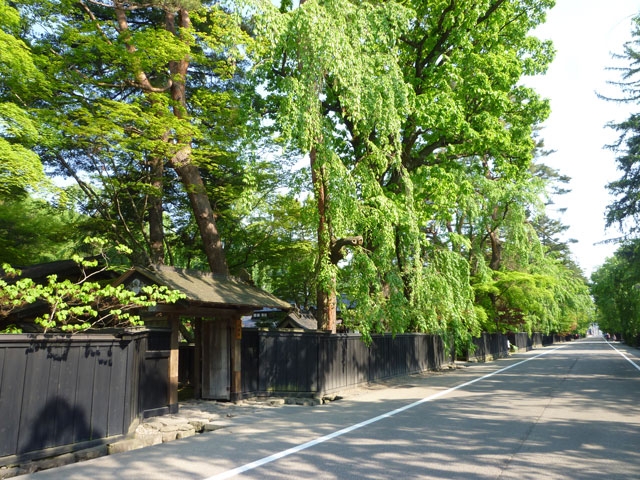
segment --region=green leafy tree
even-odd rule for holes
[[[559,220],[549,217],[545,212],[537,215],[533,218],[532,225],[537,234],[542,246],[549,255],[555,258],[561,259],[565,265],[573,268],[577,267],[571,256],[570,244],[578,243],[576,239],[562,240],[560,237],[570,228]]]
[[[38,139],[38,125],[29,113],[29,106],[39,92],[46,92],[46,79],[36,67],[29,46],[19,38],[21,20],[18,11],[5,1],[0,0],[0,48],[3,52],[0,58],[0,200],[22,194],[26,188],[37,188],[46,180],[43,167],[38,156],[32,149]]]
[[[531,173],[536,180],[544,185],[546,199],[544,210],[540,209],[530,212],[529,216],[532,226],[538,237],[546,255],[561,260],[567,267],[577,271],[581,271],[571,256],[570,244],[578,243],[576,239],[566,239],[561,238],[569,228],[558,219],[550,217],[548,211],[552,210],[561,215],[567,210],[555,208],[554,198],[571,192],[567,187],[571,179],[567,176],[561,174],[559,170],[551,168],[541,161],[552,152],[543,149],[543,143],[539,142],[537,150],[537,160],[531,167]]]
[[[546,217],[543,202],[545,191],[549,186],[549,179],[540,174],[539,167],[523,173],[522,180],[514,184],[510,178],[504,186],[502,179],[482,177],[483,182],[478,182],[484,188],[478,188],[479,202],[470,218],[468,230],[474,268],[473,282],[478,305],[482,310],[483,328],[489,331],[520,331],[568,334],[572,332],[585,331],[589,321],[593,319],[593,306],[585,279],[579,268],[570,260],[568,246],[555,238],[551,239],[541,230],[539,220]]]
[[[622,334],[624,340],[631,345],[637,345],[640,340],[640,272],[637,267],[640,256],[640,240],[628,240],[609,259],[591,275],[592,284],[591,290],[597,309],[597,321],[601,331]]]
[[[609,147],[617,153],[616,161],[622,177],[606,185],[615,200],[607,207],[606,216],[607,226],[617,226],[623,233],[625,240],[612,257],[592,274],[592,291],[597,308],[598,320],[601,330],[622,334],[627,342],[637,344],[640,331],[640,296],[638,288],[640,281],[638,274],[638,221],[640,217],[640,205],[638,201],[640,190],[640,180],[638,156],[640,149],[640,115],[632,113],[626,120],[609,125],[620,133],[618,141]],[[603,99],[637,105],[640,88],[638,73],[638,67],[640,60],[640,16],[633,18],[632,39],[624,44],[622,53],[614,57],[624,65],[613,69],[621,75],[620,80],[609,82],[620,88],[620,95]]]
[[[406,115],[409,105],[408,92],[394,57],[399,34],[406,20],[408,11],[394,2],[375,4],[367,2],[325,2],[307,1],[294,10],[270,11],[263,20],[267,28],[265,35],[274,38],[262,76],[272,94],[268,101],[275,106],[276,128],[293,149],[309,156],[312,188],[317,208],[317,252],[315,264],[319,328],[335,331],[339,262],[344,254],[341,250],[350,238],[356,246],[364,228],[380,227],[378,233],[389,234],[389,214],[400,213],[399,207],[387,200],[381,190],[377,178],[392,164],[398,165],[398,128],[401,116]],[[358,132],[357,136],[347,137],[354,131]]]
[[[64,204],[53,205],[45,200],[24,196],[15,199],[0,201],[0,263],[23,266],[69,258],[87,231],[87,219],[74,212],[72,208]]]
[[[616,161],[622,174],[621,178],[608,184],[607,188],[616,199],[608,206],[606,214],[607,226],[617,225],[622,231],[633,235],[638,232],[638,221],[640,217],[640,205],[638,201],[640,189],[640,180],[638,156],[640,149],[640,115],[634,113],[622,122],[609,124],[621,134],[615,144],[608,146],[618,154]],[[622,102],[637,105],[640,91],[640,79],[638,75],[638,66],[640,62],[640,16],[633,18],[632,39],[623,45],[623,54],[614,55],[616,59],[626,64],[612,69],[620,73],[621,80],[609,82],[619,88],[621,93],[616,97],[602,97],[609,101]]]
[[[484,0],[476,2],[369,1],[305,0],[295,9],[292,2],[246,2],[260,8],[244,33],[235,17],[217,3],[182,2],[146,5],[93,2],[63,2],[18,3],[28,28],[24,30],[39,66],[56,85],[54,95],[43,93],[35,104],[41,131],[36,145],[43,158],[58,171],[75,178],[87,199],[83,207],[101,220],[95,226],[134,248],[137,262],[168,262],[211,269],[215,273],[250,271],[256,282],[301,305],[310,305],[310,291],[315,288],[320,328],[335,331],[338,291],[353,309],[346,312],[345,321],[365,334],[381,331],[430,331],[446,334],[462,347],[484,324],[502,330],[508,316],[521,316],[528,327],[564,331],[569,328],[560,317],[580,311],[583,290],[549,258],[532,225],[545,183],[533,169],[536,127],[548,115],[549,104],[520,83],[521,76],[543,73],[554,55],[550,44],[530,36],[530,31],[542,22],[552,0]],[[283,179],[279,169],[293,156],[308,159],[307,176]],[[260,147],[272,144],[285,146],[285,154],[259,159]],[[243,57],[256,49],[251,78],[244,77]],[[254,110],[265,114],[263,119],[248,117]],[[197,252],[206,251],[206,263]]]
[[[143,321],[138,314],[139,309],[154,306],[159,302],[166,303],[173,303],[184,297],[182,293],[155,285],[144,287],[139,294],[126,289],[124,285],[113,286],[92,280],[92,277],[109,268],[108,259],[105,252],[107,241],[89,237],[85,242],[89,243],[99,250],[98,254],[103,260],[103,266],[98,269],[98,260],[86,260],[75,254],[73,258],[84,273],[79,281],[59,280],[56,275],[50,275],[45,283],[36,283],[30,278],[20,278],[21,272],[7,264],[3,264],[3,276],[0,280],[0,333],[21,333],[20,328],[11,322],[11,315],[21,308],[30,305],[37,305],[46,311],[34,318],[34,324],[44,332],[50,331],[77,332],[100,327],[125,327],[142,325]],[[128,253],[128,248],[120,246],[115,249],[122,253]]]
[[[608,184],[607,188],[615,199],[607,208],[606,215],[606,226],[616,225],[622,230],[635,235],[638,231],[638,220],[640,220],[640,205],[638,201],[640,190],[640,181],[638,157],[640,150],[640,115],[634,114],[624,121],[615,125],[616,130],[622,131],[620,139],[614,147],[619,153],[616,159],[619,169],[622,173],[621,178]]]
[[[594,308],[588,287],[581,275],[555,260],[545,260],[525,271],[505,271],[495,272],[474,286],[478,303],[486,314],[483,330],[505,332],[518,331],[566,334],[579,332],[585,333],[588,326],[594,319]]]
[[[139,263],[163,263],[173,252],[166,253],[168,228],[172,239],[180,238],[184,227],[188,231],[194,223],[200,238],[195,242],[205,254],[207,267],[216,273],[228,273],[216,217],[223,206],[221,187],[231,176],[242,177],[242,168],[237,165],[238,134],[242,132],[243,115],[238,92],[231,86],[242,83],[237,71],[250,40],[234,17],[217,2],[182,1],[144,5],[119,2],[62,2],[17,3],[28,15],[29,25],[33,27],[27,34],[41,67],[56,86],[54,94],[40,100],[38,113],[44,127],[45,137],[39,144],[42,157],[62,175],[74,178],[87,197],[87,212],[100,217],[103,222],[102,229],[134,250],[134,260]]]
[[[264,77],[276,111],[276,127],[293,146],[309,157],[318,215],[318,260],[319,310],[332,311],[324,296],[339,289],[354,299],[361,316],[360,331],[401,331],[428,324],[421,319],[434,271],[449,276],[445,285],[460,285],[469,280],[469,263],[443,260],[452,241],[459,252],[465,242],[452,231],[438,247],[430,243],[427,234],[432,223],[446,225],[451,220],[452,200],[476,188],[466,175],[473,175],[485,168],[508,184],[528,170],[534,151],[533,129],[548,113],[548,104],[530,90],[518,85],[521,75],[543,73],[553,54],[549,44],[528,36],[530,30],[540,23],[553,2],[490,2],[426,4],[422,2],[352,2],[306,1],[298,9],[273,11],[267,16],[274,47]],[[448,301],[448,308],[437,310],[441,330],[474,331],[474,308],[468,309],[470,324],[458,329],[456,305]],[[343,237],[362,236],[362,247],[354,249],[341,263],[332,262],[331,248]],[[462,304],[469,305],[470,288],[458,290],[466,296]],[[331,325],[321,313],[321,325]],[[430,270],[424,265],[439,265],[438,269]],[[436,202],[438,194],[449,201]]]
[[[310,201],[302,202],[291,193],[276,193],[268,198],[254,198],[259,205],[247,205],[246,216],[225,230],[233,241],[227,248],[227,256],[231,270],[242,270],[247,272],[256,284],[280,297],[305,309],[315,305],[314,255],[315,244],[314,237],[313,205]],[[251,198],[245,195],[244,200]]]

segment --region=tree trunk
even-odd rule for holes
[[[330,225],[327,215],[327,193],[324,181],[323,167],[317,165],[318,146],[313,146],[309,153],[313,188],[317,199],[318,219],[318,228],[317,232],[318,242],[318,254],[316,264],[316,278],[320,279],[323,268],[331,268],[331,238]],[[336,287],[337,280],[332,272],[329,281],[324,285],[316,284],[317,300],[317,311],[316,316],[318,329],[336,333]],[[302,6],[307,0],[300,0],[299,5]],[[316,139],[315,145],[319,145],[322,140]],[[299,64],[300,71],[303,64]]]
[[[337,329],[337,308],[336,285],[336,281],[335,276],[332,276],[332,282],[331,286],[332,290],[329,292],[324,291],[322,288],[318,288],[317,293],[317,298],[318,308],[317,317],[318,329],[331,332],[332,333],[336,333]]]
[[[319,278],[323,268],[329,268],[331,252],[331,241],[330,228],[327,217],[327,205],[326,190],[323,175],[323,167],[317,165],[317,150],[315,147],[310,150],[310,161],[312,177],[312,181],[316,197],[318,212],[318,256],[316,266],[316,273]],[[332,274],[328,285],[317,285],[317,311],[316,316],[319,330],[325,330],[335,334],[337,317],[336,306],[336,276]]]
[[[492,270],[496,271],[500,269],[502,257],[502,245],[498,234],[496,230],[494,230],[489,232],[489,237],[492,251],[491,258],[489,266]]]
[[[211,272],[215,274],[228,275],[228,269],[221,240],[217,228],[213,211],[199,171],[197,167],[190,163],[180,166],[174,166],[188,194],[193,213],[199,229],[205,253]]]
[[[228,275],[228,269],[221,240],[218,232],[214,214],[199,168],[191,162],[191,138],[179,138],[179,144],[184,146],[171,158],[170,164],[178,174],[189,198],[191,207],[198,226],[205,254],[212,274]],[[176,117],[181,119],[186,117],[187,112],[186,103],[186,81],[189,64],[188,57],[178,61],[170,62],[169,69],[173,80],[171,86],[171,95],[174,102],[173,112]],[[182,30],[187,31],[191,26],[188,10],[182,9],[176,14],[167,11],[165,18],[165,27],[177,36],[181,35],[175,28],[176,17]]]
[[[149,199],[149,229],[150,259],[153,264],[164,264],[164,240],[163,217],[163,175],[164,167],[162,158],[154,157],[151,161],[151,177],[150,182],[154,192]]]

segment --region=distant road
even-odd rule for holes
[[[39,473],[28,478],[97,479],[244,479],[285,478],[342,479],[353,478],[404,479],[640,479],[640,351],[596,337],[523,353],[489,364],[473,364],[450,372],[406,377],[383,386],[375,386],[332,404],[315,407],[282,407],[243,420],[242,425],[221,431]]]

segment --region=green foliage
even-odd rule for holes
[[[607,226],[615,225],[634,234],[638,231],[638,221],[640,217],[640,205],[638,201],[640,189],[640,179],[638,173],[638,156],[640,145],[640,116],[635,114],[614,127],[622,132],[620,143],[616,149],[621,153],[616,159],[619,170],[623,173],[621,178],[608,184],[607,187],[615,199],[607,208]]]
[[[593,273],[591,290],[596,304],[598,323],[602,331],[622,334],[625,341],[631,344],[637,344],[640,338],[640,279],[638,266],[638,221],[640,217],[640,206],[638,202],[640,189],[640,181],[638,157],[640,150],[640,114],[632,113],[626,120],[609,125],[621,134],[617,142],[609,147],[618,154],[616,161],[622,177],[606,185],[614,199],[607,208],[606,214],[607,226],[618,226],[625,236],[625,240],[612,257]],[[620,74],[620,81],[610,82],[620,88],[620,95],[606,100],[626,103],[637,106],[640,89],[640,79],[638,75],[638,67],[640,60],[640,15],[633,19],[632,39],[623,45],[623,53],[613,57],[622,63],[621,67],[611,68]]]
[[[35,53],[35,63],[51,81],[52,95],[42,95],[33,110],[40,122],[41,133],[34,147],[54,173],[75,180],[85,197],[81,204],[83,211],[101,221],[102,234],[133,249],[131,259],[136,263],[190,261],[194,251],[200,255],[210,244],[194,238],[186,250],[179,241],[192,238],[193,228],[201,228],[191,217],[193,208],[206,208],[191,202],[189,195],[195,191],[209,194],[216,215],[221,215],[244,189],[245,158],[240,158],[242,135],[246,134],[247,108],[243,108],[245,82],[241,71],[251,42],[236,17],[216,3],[179,2],[180,10],[171,4],[155,2],[144,8],[126,4],[101,5],[96,3],[42,2],[34,6],[28,1],[15,4],[26,13],[22,31]],[[187,164],[197,165],[200,170],[187,180],[175,170]],[[206,187],[197,187],[188,183],[197,175],[205,179]]]
[[[311,155],[312,183],[310,187],[316,197],[318,234],[315,267],[315,284],[317,289],[330,297],[335,296],[340,270],[331,258],[331,245],[334,240],[358,234],[362,235],[367,246],[380,259],[389,259],[394,249],[388,248],[396,235],[390,224],[391,218],[398,218],[407,207],[406,199],[401,198],[398,205],[388,198],[378,180],[388,169],[399,165],[399,128],[411,105],[409,91],[396,61],[397,41],[408,20],[409,10],[394,2],[375,4],[367,2],[324,2],[308,1],[296,9],[284,12],[273,9],[261,19],[265,38],[272,38],[272,47],[265,52],[264,67],[258,70],[269,91],[268,103],[274,106],[274,125],[281,138],[291,148]],[[395,275],[383,264],[379,273],[379,279]],[[357,301],[359,308],[365,308],[366,303]]]
[[[87,220],[76,213],[68,206],[61,204],[55,206],[46,201],[25,196],[11,200],[0,201],[0,263],[8,263],[14,265],[27,265],[69,258],[70,254],[79,243],[81,235],[87,234]]]
[[[549,103],[519,84],[520,76],[543,73],[554,55],[550,44],[528,36],[554,2],[431,2],[387,2],[373,5],[368,2],[306,2],[298,8],[267,9],[265,36],[273,42],[261,71],[276,112],[275,128],[294,149],[315,154],[313,193],[324,202],[317,212],[329,233],[320,230],[316,276],[319,288],[330,289],[337,275],[337,288],[355,305],[345,320],[366,335],[381,331],[425,331],[452,332],[459,347],[480,330],[480,319],[486,328],[499,316],[492,296],[501,296],[508,309],[525,311],[531,328],[563,328],[561,290],[550,295],[551,274],[534,273],[532,265],[544,263],[545,252],[529,222],[531,213],[541,211],[545,181],[532,172],[535,127],[549,114]],[[327,260],[328,248],[321,243],[353,234],[363,235],[363,248],[355,250],[336,267]],[[474,295],[484,308],[473,307]],[[496,271],[487,275],[486,264]]]
[[[582,276],[553,258],[540,258],[536,263],[532,263],[526,270],[509,270],[485,272],[483,276],[477,277],[474,286],[477,304],[486,312],[486,320],[482,330],[504,332],[518,331],[566,334],[576,332],[584,333],[594,318],[594,310],[588,287]]]
[[[180,299],[180,294],[170,291],[164,287],[145,287],[144,291],[139,295],[127,290],[122,286],[113,287],[95,282],[85,281],[81,283],[73,283],[67,280],[58,283],[56,276],[50,276],[47,283],[43,285],[36,284],[30,279],[21,279],[12,284],[0,279],[0,303],[2,307],[0,314],[0,320],[8,317],[11,312],[27,305],[42,302],[48,306],[48,312],[35,318],[35,324],[40,326],[44,332],[51,330],[59,330],[65,332],[75,332],[104,326],[119,327],[142,325],[143,321],[134,311],[140,308],[154,306],[157,302],[172,303]],[[17,333],[15,326],[10,325],[3,333]],[[8,266],[4,265],[5,272]]]
[[[235,273],[246,271],[257,285],[285,300],[306,308],[315,303],[314,250],[315,250],[313,205],[308,202],[301,202],[292,195],[256,191],[253,196],[246,194],[242,199],[243,205],[237,205],[229,215],[245,214],[232,224],[225,222],[223,227],[233,241],[226,249],[230,270]]]
[[[144,287],[140,293],[127,290],[124,285],[113,286],[90,280],[99,272],[85,273],[81,281],[58,280],[56,275],[48,276],[46,282],[41,284],[30,278],[20,278],[20,271],[6,264],[2,266],[5,275],[0,280],[0,326],[4,327],[0,333],[20,333],[16,326],[8,323],[13,312],[30,305],[47,311],[33,320],[44,332],[51,331],[77,332],[100,327],[124,327],[142,325],[143,321],[137,313],[139,309],[154,306],[159,302],[166,303],[173,303],[185,296],[179,292],[155,285]],[[97,261],[84,261],[79,255],[73,258],[83,270],[97,266]],[[93,238],[84,241],[103,251],[107,241]],[[122,253],[127,253],[126,247],[118,247]]]
[[[13,103],[2,103],[0,107],[0,198],[6,198],[29,187],[39,187],[45,180],[44,171],[38,155],[28,148],[36,136],[35,126],[27,114]]]
[[[638,233],[638,221],[640,217],[640,205],[638,201],[640,189],[640,178],[638,166],[638,155],[640,151],[640,114],[632,113],[626,120],[609,125],[620,134],[618,141],[608,147],[618,154],[616,160],[618,168],[622,175],[619,179],[606,185],[614,199],[607,209],[606,216],[607,226],[617,225],[621,231],[634,235]],[[611,101],[628,103],[637,106],[640,89],[640,78],[638,74],[638,68],[640,61],[640,15],[633,19],[632,39],[623,45],[623,53],[613,57],[624,65],[612,69],[620,73],[620,80],[609,82],[619,87],[620,95],[615,98],[605,98]]]
[[[446,337],[453,336],[457,351],[462,351],[468,344],[471,338],[477,336],[481,333],[481,326],[474,303],[474,293],[470,283],[470,270],[468,262],[456,253],[446,250],[437,249],[428,256],[429,261],[424,272],[425,280],[425,286],[424,291],[419,293],[421,297],[415,312],[417,323],[413,329],[417,331],[437,332],[442,334]]]
[[[554,180],[532,163],[538,147],[535,130],[550,112],[548,102],[520,84],[521,76],[544,73],[553,56],[553,46],[530,35],[554,0],[492,2],[308,0],[296,7],[293,2],[248,1],[206,2],[153,3],[146,5],[19,1],[13,9],[0,2],[0,43],[10,52],[0,63],[0,132],[0,198],[36,185],[43,178],[38,153],[52,172],[76,180],[81,212],[92,218],[90,225],[113,243],[127,244],[134,263],[148,263],[159,253],[166,263],[206,269],[204,255],[211,243],[202,240],[192,195],[205,193],[212,211],[210,225],[219,226],[230,272],[251,275],[258,285],[306,308],[315,304],[315,290],[340,295],[345,323],[368,337],[375,332],[441,332],[461,351],[481,329],[567,332],[580,328],[592,314],[584,281],[542,215],[545,191]],[[63,306],[42,319],[43,325],[82,325],[111,311],[108,321],[126,321],[129,310],[112,306],[120,293],[52,283],[46,301]],[[0,228],[5,217],[9,237],[36,232],[36,203],[0,203]],[[10,260],[31,257],[35,248],[54,254],[39,241],[32,247],[11,251]],[[362,244],[332,253],[336,240],[362,236]],[[183,166],[194,165],[203,184],[185,183]],[[65,231],[65,222],[57,227],[52,214],[46,232]],[[309,167],[293,172],[293,163],[308,156]],[[33,79],[48,79],[33,89]],[[243,15],[255,14],[243,25]]]
[[[534,2],[507,1],[497,4],[487,1],[450,3],[446,2],[410,2],[419,21],[403,38],[401,62],[407,79],[412,83],[415,94],[415,111],[404,124],[402,136],[406,139],[404,164],[412,171],[422,165],[463,158],[478,162],[489,159],[496,164],[495,172],[511,175],[519,169],[527,168],[533,150],[532,127],[548,115],[549,106],[532,91],[517,85],[522,74],[543,73],[552,57],[551,45],[528,35],[530,30],[544,20],[545,11],[553,6],[554,1]]]
[[[17,10],[8,5],[4,0],[0,0],[0,49],[3,53],[0,59],[0,199],[7,198],[28,188],[36,188],[42,185],[45,179],[44,171],[38,155],[31,149],[38,139],[37,124],[29,113],[28,108],[36,93],[45,90],[46,81],[35,66],[31,52],[26,43],[15,36],[20,30],[20,17]]]
[[[620,333],[627,343],[637,345],[640,340],[640,272],[637,267],[640,256],[640,241],[636,239],[627,241],[619,247],[615,254],[593,273],[591,277],[592,282],[591,290],[597,309],[597,322],[601,331],[613,333]]]

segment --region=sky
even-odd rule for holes
[[[545,76],[525,79],[525,83],[551,102],[551,114],[540,132],[545,144],[545,149],[555,151],[542,161],[572,179],[568,187],[571,193],[555,198],[555,208],[567,208],[563,214],[549,210],[548,214],[569,227],[566,237],[579,240],[571,246],[574,259],[588,276],[616,251],[617,245],[600,242],[619,237],[619,232],[613,228],[605,230],[605,211],[611,200],[605,185],[620,177],[615,160],[616,154],[604,147],[615,142],[619,135],[612,129],[606,127],[608,122],[625,120],[633,110],[632,106],[598,99],[596,92],[615,96],[620,91],[607,82],[620,80],[619,74],[607,69],[622,64],[612,58],[612,53],[622,53],[624,43],[632,38],[632,17],[640,11],[640,0],[556,0],[556,6],[547,14],[547,22],[532,33],[539,38],[553,40],[557,55]]]

